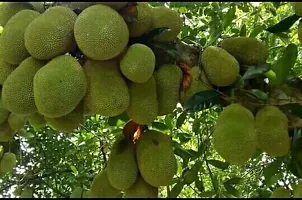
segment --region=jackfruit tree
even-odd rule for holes
[[[298,2],[0,2],[0,198],[167,198],[185,197],[228,198],[296,198],[301,196],[302,162],[302,58],[300,53],[302,42],[302,3]]]

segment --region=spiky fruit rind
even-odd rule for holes
[[[0,124],[6,121],[10,113],[3,105],[2,97],[0,95]]]
[[[125,197],[128,198],[157,198],[158,196],[158,187],[154,187],[150,185],[140,176],[139,176],[136,181],[129,189],[125,190]]]
[[[0,141],[2,142],[6,142],[13,139],[14,135],[15,135],[16,131],[12,130],[12,129],[9,125],[7,121],[4,121],[6,122],[0,124]]]
[[[8,118],[8,122],[10,127],[14,130],[17,131],[23,128],[25,124],[25,118],[22,116],[18,115],[14,113],[11,113]]]
[[[12,172],[17,163],[16,156],[15,154],[10,152],[5,152],[0,162],[0,170],[3,172],[7,172],[5,173]]]
[[[8,76],[15,70],[13,69],[17,69],[15,68],[18,66],[7,63],[1,59],[0,62],[0,85],[3,85]]]
[[[38,129],[46,125],[46,121],[43,115],[41,115],[41,114],[37,112],[27,117],[28,122],[36,129]]]

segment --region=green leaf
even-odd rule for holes
[[[200,178],[201,179],[196,179],[195,182],[195,187],[199,190],[197,191],[203,192],[205,188],[203,182],[204,181]]]
[[[234,177],[226,181],[225,182],[225,183],[230,185],[235,184],[241,183],[239,182],[243,179],[238,177]]]
[[[301,17],[299,15],[298,17],[295,13],[294,15],[288,17],[284,19],[278,23],[273,26],[266,29],[268,31],[271,33],[275,33],[284,32],[290,29],[295,22]]]
[[[225,30],[230,24],[231,24],[233,20],[236,16],[235,14],[236,10],[236,6],[233,6],[230,8],[229,9],[225,15],[223,19],[223,26]]]
[[[265,184],[269,183],[270,179],[277,173],[278,173],[279,168],[281,167],[282,161],[281,159],[278,159],[276,160],[271,163],[266,167],[264,168],[263,173],[263,174],[265,178]]]
[[[126,113],[124,113],[122,114],[117,116],[111,117],[108,118],[108,125],[111,126],[121,126],[128,121],[130,120],[128,119],[130,119]]]
[[[201,193],[200,192],[199,197],[212,197],[217,193],[214,191],[206,191]]]
[[[77,170],[75,166],[70,166],[70,167],[73,172],[73,173],[77,174],[78,171]]]
[[[214,90],[208,90],[200,92],[199,92],[193,95],[189,100],[185,102],[184,106],[184,110],[187,111],[192,111],[194,112],[209,108],[217,104],[219,104],[220,100],[220,94]]]
[[[264,30],[264,25],[260,25],[259,27],[259,25],[255,27],[250,34],[249,37],[254,38],[260,33]]]
[[[217,168],[224,170],[228,168],[230,164],[228,163],[217,160],[207,160],[208,163]]]
[[[174,184],[174,186],[170,192],[168,198],[175,198],[179,195],[183,188],[185,184],[183,181],[178,182],[175,186]]]
[[[267,64],[263,64],[256,66],[250,66],[246,72],[244,74],[242,78],[245,80],[252,79],[264,74],[264,72],[268,71],[269,67],[270,67],[269,64],[265,63]]]
[[[163,123],[159,122],[153,122],[152,124],[152,128],[159,130],[157,131],[166,132],[170,132],[168,127]]]
[[[246,37],[246,24],[245,24],[241,27],[240,32],[240,36],[244,37],[245,35]]]
[[[179,128],[182,126],[186,118],[187,113],[185,112],[183,112],[178,118],[176,123],[176,127]]]
[[[234,189],[236,188],[231,185],[226,183],[224,183],[224,187],[227,191],[228,193],[236,197],[239,197],[239,193],[238,190]]]
[[[302,118],[302,105],[296,104],[290,104],[286,106],[291,110],[292,114],[296,115],[297,117]]]
[[[188,134],[189,133],[180,132],[179,134],[178,132],[178,137],[181,142],[181,143],[185,143],[191,140],[192,139],[192,135]]]
[[[250,93],[259,99],[264,101],[268,100],[268,95],[264,92],[258,89],[253,89],[249,91],[251,92]]]

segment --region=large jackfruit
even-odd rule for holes
[[[301,180],[297,183],[299,184],[294,185],[293,188],[293,197],[296,198],[302,198],[302,181]]]
[[[111,185],[116,188],[120,190],[124,190],[130,188],[135,182],[138,176],[138,171],[135,154],[135,151],[133,143],[126,138],[122,137],[123,138],[118,139],[113,146],[107,163],[107,173],[108,179]]]
[[[157,118],[158,114],[158,104],[156,88],[156,82],[154,76],[152,76],[147,82],[143,83],[129,83],[130,98],[130,102],[129,106],[126,111],[127,115],[135,122],[139,124],[149,124],[151,123]]]
[[[213,46],[209,46],[202,52],[201,59],[201,63],[209,81],[214,85],[218,86],[219,87],[224,86],[228,86],[235,82],[237,79],[239,75],[239,64],[237,60],[230,54],[222,48]]]
[[[124,49],[128,43],[129,37],[129,31],[126,23],[119,13],[113,9],[109,7],[104,5],[98,4],[89,7],[82,11],[78,17],[75,23],[74,30],[75,39],[80,50],[88,57],[95,60],[108,60],[113,58],[119,55]]]
[[[248,65],[256,65],[265,63],[267,58],[268,58],[268,49],[262,42],[255,38],[245,37],[233,37],[235,38],[230,38],[224,39],[221,43],[221,48],[225,49],[228,52],[235,57],[237,61],[241,64]]]
[[[159,132],[153,130],[149,130],[142,133],[142,135],[138,141],[137,140],[136,149],[137,161],[139,170],[142,177],[147,183],[155,187],[164,186],[168,185],[177,171],[177,161],[175,157],[172,144],[172,140],[169,136]]]
[[[156,41],[165,42],[169,42],[175,40],[180,32],[183,22],[183,21],[180,16],[180,14],[175,11],[170,9],[163,6],[158,6],[160,7],[156,7],[152,8],[152,25],[151,30],[158,28],[162,28],[165,27],[170,29],[170,31],[164,32],[154,37],[155,42]]]
[[[0,124],[6,121],[10,113],[5,107],[4,109],[2,98],[0,95]]]
[[[22,116],[18,115],[14,113],[11,113],[8,118],[8,123],[11,128],[15,131],[17,131],[23,128],[25,124],[25,118]]]
[[[16,114],[21,115],[30,115],[38,111],[37,110],[34,99],[33,84],[33,79],[38,70],[46,63],[36,59],[32,57],[27,58],[12,72],[3,85],[2,91],[3,105],[10,111]]]
[[[41,60],[48,60],[71,51],[75,50],[76,44],[74,38],[74,26],[77,15],[70,9],[66,7],[60,6],[56,6],[48,9],[42,14],[29,24],[26,29],[24,37],[25,37],[25,46],[29,53],[34,57]]]
[[[39,113],[47,117],[51,118],[55,118],[60,117],[66,115],[74,110],[79,104],[86,93],[87,85],[85,74],[81,66],[77,60],[71,56],[67,55],[64,55],[56,57],[49,62],[37,72],[34,78],[34,96],[36,105]]]
[[[295,14],[299,16],[302,16],[302,3],[300,2],[290,2],[290,3]]]
[[[17,67],[18,66],[7,63],[1,59],[0,60],[0,85],[3,85],[5,80],[7,79],[7,78]]]
[[[275,189],[271,195],[270,198],[291,198],[291,195],[289,190],[281,187],[279,187]]]
[[[167,65],[162,65],[158,70],[154,72],[154,76],[156,81],[157,89],[156,87],[157,92],[158,106],[158,115],[165,115],[171,113],[175,108],[179,100],[180,86],[182,79],[182,71],[177,65],[169,64],[165,64]]]
[[[152,9],[150,5],[148,3],[144,2],[138,2],[137,9],[137,21],[135,21],[128,25],[129,29],[130,37],[138,37],[149,31],[152,25]]]
[[[15,135],[16,131],[12,130],[12,128],[10,127],[8,122],[6,121],[0,124],[0,140],[1,142],[5,142],[13,139],[14,135]]]
[[[22,10],[13,16],[7,23],[3,32],[1,36],[2,38],[1,40],[2,44],[1,44],[5,50],[2,53],[2,59],[6,62],[12,64],[19,64],[26,58],[30,56],[25,46],[25,42],[24,35],[26,29],[29,24],[40,15],[40,13],[32,10]]]
[[[290,149],[290,139],[288,133],[288,120],[285,114],[280,111],[278,107],[272,106],[265,106],[258,111],[255,118],[256,131],[258,139],[259,148],[271,156],[283,156],[287,155]]]
[[[109,183],[107,175],[107,169],[106,169],[102,171],[95,176],[92,182],[90,190],[90,197],[95,198],[111,198],[115,197],[121,193],[121,191],[115,188]]]
[[[140,176],[139,176],[136,181],[129,189],[125,190],[125,197],[128,198],[157,198],[158,196],[158,187],[154,187],[150,185]]]
[[[0,170],[3,172],[7,172],[5,173],[12,172],[17,163],[16,156],[15,154],[10,152],[5,152],[0,162]]]
[[[44,117],[44,116],[37,112],[36,113],[31,115],[27,117],[27,119],[31,126],[32,126],[36,129],[39,129],[45,126],[46,125],[46,121]]]
[[[120,70],[118,62],[116,59],[106,61],[102,61],[86,60],[83,69],[87,78],[88,87],[87,92],[84,99],[85,103],[91,112],[94,113],[106,116],[115,116],[120,114],[124,112],[127,108],[130,100],[130,96],[128,88],[125,80]]]
[[[213,146],[215,150],[219,153],[221,157],[231,164],[242,165],[247,161],[255,154],[257,146],[257,140],[255,131],[254,116],[250,111],[239,104],[232,104],[224,108],[224,109],[220,114],[217,120],[212,137]]]
[[[141,83],[145,82],[150,79],[152,75],[155,68],[155,56],[152,50],[147,46],[143,44],[142,44],[137,43],[130,46],[125,54],[122,58],[120,62],[120,67],[123,74],[126,78],[132,81],[137,83]]]
[[[27,2],[3,2],[0,6],[0,26],[5,27],[6,24],[9,20],[12,17],[17,13],[22,10],[27,9],[33,9],[33,6]]]

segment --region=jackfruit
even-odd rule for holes
[[[280,187],[278,188],[276,188],[271,195],[270,198],[291,198],[290,191],[287,189]]]
[[[0,26],[5,27],[6,24],[9,20],[12,17],[20,11],[26,9],[33,9],[33,6],[27,2],[3,2],[0,6]]]
[[[126,111],[127,115],[135,122],[139,124],[149,124],[151,123],[157,118],[158,114],[158,105],[156,87],[156,82],[154,76],[152,76],[147,82],[143,83],[129,83],[130,98],[130,102],[129,106]]]
[[[302,43],[302,22],[299,22],[298,27],[298,39],[301,45]]]
[[[119,13],[113,9],[109,7],[104,5],[98,4],[89,7],[82,11],[77,18],[74,28],[74,33],[76,42],[80,50],[88,57],[95,60],[108,60],[113,58],[119,55],[124,49],[128,43],[129,39],[129,31],[126,23]]]
[[[299,16],[302,16],[302,3],[300,2],[290,2],[290,3],[295,14]]]
[[[155,68],[155,56],[152,50],[147,46],[143,44],[136,43],[136,44],[131,45],[128,49],[126,53],[123,57],[120,62],[120,67],[123,74],[126,78],[134,82],[139,83],[143,83],[149,80],[151,77]]]
[[[23,128],[19,130],[18,129],[17,134],[22,137],[26,137],[27,135],[27,133],[25,129]]]
[[[110,198],[115,197],[122,192],[112,186],[111,186],[108,180],[107,173],[107,169],[106,169],[102,171],[95,176],[92,182],[90,190],[90,197],[95,198]]]
[[[275,157],[283,156],[287,155],[290,149],[290,139],[288,133],[288,120],[285,114],[282,113],[277,107],[273,106],[265,106],[258,111],[255,118],[256,131],[258,139],[259,148],[271,156],[277,156]]]
[[[5,152],[0,162],[0,170],[3,172],[7,172],[5,173],[12,172],[17,163],[16,156],[15,154],[10,152]]]
[[[139,176],[134,184],[129,189],[125,190],[125,197],[128,198],[157,198],[158,196],[158,187],[154,187],[145,182],[143,178],[140,176]]]
[[[268,58],[268,49],[262,42],[255,38],[245,37],[233,37],[235,38],[230,38],[224,39],[221,43],[221,48],[225,49],[226,51],[235,57],[237,61],[241,64],[248,65],[254,65],[263,64],[265,63],[267,58]]]
[[[154,72],[154,76],[156,81],[157,88],[156,86],[157,93],[158,105],[158,115],[165,115],[171,113],[175,109],[177,104],[179,100],[180,85],[182,80],[182,71],[178,66],[170,64],[165,64],[167,65],[162,65],[158,70]]]
[[[0,145],[0,160],[1,160],[4,154],[4,149],[2,145]]]
[[[175,157],[172,144],[172,140],[169,136],[157,131],[151,130],[142,133],[142,135],[136,144],[136,152],[138,167],[141,175],[144,180],[149,184],[155,187],[164,186],[168,185],[172,181],[173,177],[177,172],[177,161]]]
[[[165,27],[170,29],[170,31],[160,33],[160,34],[154,37],[155,42],[156,41],[163,42],[167,42],[174,41],[177,37],[180,32],[181,28],[183,24],[183,20],[181,19],[180,14],[175,11],[170,9],[163,6],[158,6],[160,7],[153,7],[151,11],[152,11],[152,25],[151,30],[153,30],[157,28],[161,28]]]
[[[16,131],[17,131],[23,128],[25,124],[25,118],[22,116],[18,115],[14,113],[11,113],[8,118],[8,123],[11,128]]]
[[[254,117],[252,113],[241,105],[236,103],[237,104],[232,104],[224,108],[224,109],[220,114],[217,120],[212,137],[213,147],[220,155],[223,158],[228,162],[232,164],[239,165],[243,165],[247,161],[255,154],[257,146],[257,140],[255,130]]]
[[[72,192],[70,196],[70,198],[82,198],[82,196],[83,192],[84,192],[82,187],[76,187]]]
[[[25,31],[28,25],[35,19],[39,16],[40,16],[40,13],[32,10],[22,10],[13,16],[7,23],[3,32],[1,36],[2,37],[2,41],[1,41],[4,49],[5,49],[2,53],[2,59],[6,62],[12,64],[19,64],[25,59],[30,56],[30,55],[25,47],[24,36]]]
[[[34,193],[33,188],[27,187],[25,187],[22,191],[20,197],[21,198],[32,198],[33,196],[33,191]]]
[[[38,71],[34,77],[34,95],[35,103],[37,107],[39,113],[47,117],[51,118],[55,118],[63,116],[73,111],[76,107],[80,103],[86,92],[87,84],[85,74],[81,66],[77,60],[71,56],[67,55],[63,55],[57,57],[53,59]]]
[[[202,52],[201,59],[201,63],[206,74],[211,84],[215,85],[219,87],[224,86],[228,86],[235,82],[237,79],[239,75],[239,64],[237,60],[230,54],[222,48],[213,46],[209,46]]]
[[[27,117],[27,119],[31,126],[35,128],[35,129],[39,129],[45,126],[46,125],[46,121],[44,117],[44,116],[37,112],[36,113]]]
[[[135,21],[128,25],[129,29],[130,37],[138,37],[149,31],[152,25],[152,9],[150,5],[148,3],[144,2],[138,2],[137,9],[137,21]]]
[[[110,183],[113,187],[118,189],[120,190],[124,190],[130,188],[135,182],[138,176],[138,170],[136,162],[135,151],[133,143],[130,143],[133,141],[126,140],[128,139],[123,137],[119,139],[118,139],[113,146],[107,163],[107,173],[108,179]]]
[[[73,31],[75,22],[77,15],[70,9],[66,7],[60,6],[56,6],[48,9],[42,14],[34,20],[27,26],[24,37],[25,39],[25,46],[29,53],[34,57],[41,60],[48,60],[71,51],[75,50],[76,44],[74,38],[74,33]]]
[[[0,124],[0,141],[5,142],[13,139],[14,136],[16,132],[13,130],[12,129],[9,125],[7,121],[4,121],[6,122]]]
[[[302,198],[302,181],[299,181],[298,184],[294,185],[293,188],[293,198]]]
[[[5,107],[4,109],[2,98],[0,95],[0,124],[6,121],[10,113]]]
[[[54,129],[63,132],[70,132],[79,127],[83,119],[83,105],[81,102],[76,108],[75,110],[74,110],[70,113],[64,116],[56,118],[51,118],[45,117],[45,119],[48,125]]]
[[[130,96],[128,88],[125,80],[120,70],[119,65],[117,60],[115,59],[104,61],[96,61],[87,59],[83,67],[87,80],[88,85],[87,92],[84,99],[84,105],[85,103],[91,112],[105,116],[116,116],[124,112],[127,108],[130,100]]]
[[[3,85],[5,80],[7,79],[7,78],[17,67],[16,65],[12,65],[7,63],[1,59],[0,62],[0,85]]]
[[[20,65],[12,72],[3,85],[2,92],[3,105],[10,111],[16,114],[21,115],[30,115],[38,111],[37,110],[34,99],[33,84],[33,79],[38,70],[45,64],[45,62],[32,58],[34,57],[30,57],[22,61]]]

